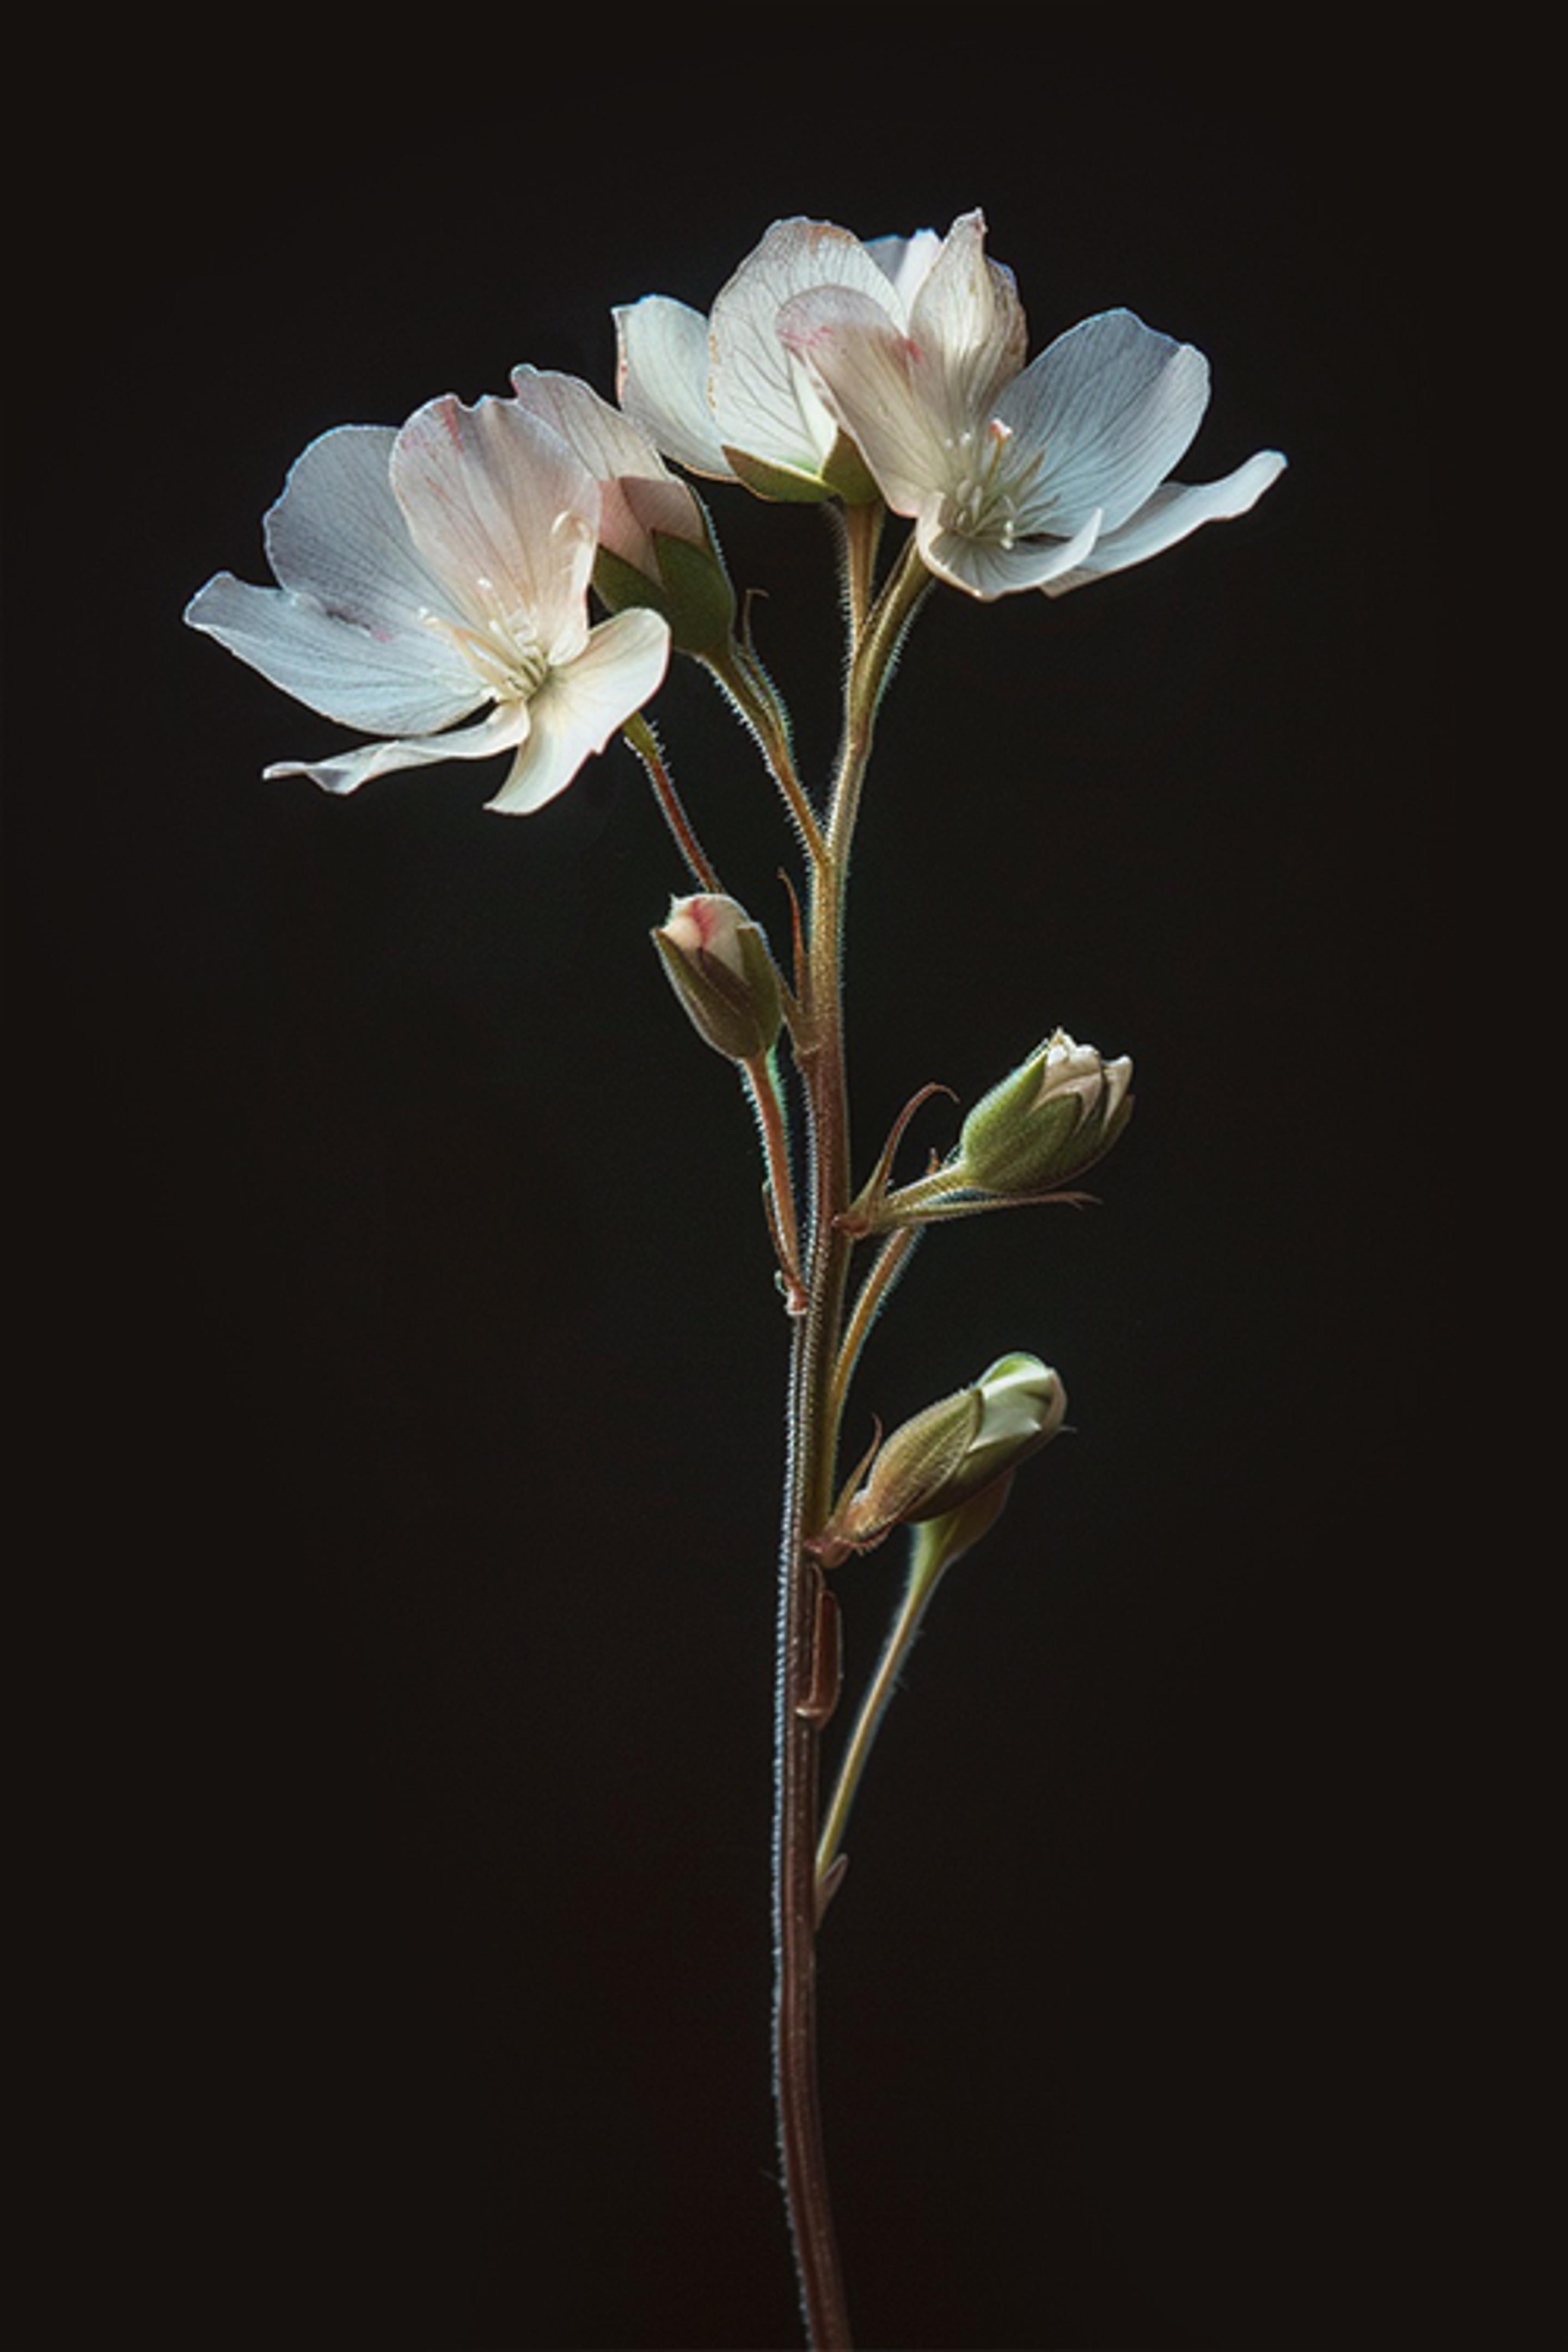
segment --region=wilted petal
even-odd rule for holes
[[[499,616],[524,621],[542,653],[553,662],[570,659],[587,635],[586,597],[597,533],[600,492],[587,468],[553,430],[514,402],[486,396],[471,408],[447,394],[425,404],[399,432],[391,458],[391,478],[412,535],[463,617],[482,630]]]
[[[205,584],[186,607],[184,620],[215,638],[271,682],[327,719],[380,734],[423,733],[466,715],[486,698],[486,688],[449,639],[413,620],[396,633],[378,634],[364,623],[342,616],[302,594],[246,583],[225,572]]]
[[[1268,451],[1256,454],[1230,475],[1213,484],[1195,486],[1165,484],[1117,531],[1102,535],[1075,569],[1043,583],[1047,594],[1058,594],[1159,553],[1209,520],[1237,518],[1247,511],[1284,469],[1287,460],[1279,452]]]
[[[996,414],[1041,456],[1028,525],[1067,533],[1094,507],[1103,510],[1106,530],[1118,528],[1137,510],[1184,454],[1199,426],[1208,397],[1208,368],[1202,353],[1151,329],[1124,309],[1094,316],[1061,335],[1012,383],[997,403]]]
[[[614,310],[618,349],[617,395],[622,408],[667,457],[700,474],[721,479],[734,478],[716,430],[707,392],[710,360],[708,322],[699,312],[669,298],[654,295]]]
[[[527,708],[531,725],[502,788],[488,806],[504,813],[532,813],[570,784],[587,755],[602,751],[613,733],[652,696],[664,677],[669,649],[669,625],[649,610],[631,608],[602,623],[592,631],[581,653],[551,674]]]
[[[371,743],[314,762],[289,761],[271,764],[262,772],[268,780],[300,773],[335,794],[347,794],[375,775],[416,766],[439,763],[454,759],[471,761],[491,756],[516,745],[529,731],[530,709],[520,701],[500,705],[471,727],[439,734]]]

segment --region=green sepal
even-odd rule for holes
[[[726,446],[722,453],[741,483],[757,496],[773,502],[796,503],[821,503],[835,495],[833,488],[818,477],[755,458],[744,452]]]
[[[651,609],[668,621],[675,650],[696,656],[712,656],[732,638],[736,603],[732,585],[714,543],[699,544],[677,535],[655,531],[651,537],[659,574],[656,579],[601,544],[594,566],[594,587],[612,613],[631,607]]]

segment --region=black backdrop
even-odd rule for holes
[[[1436,1056],[1426,944],[1444,835],[1409,530],[1428,481],[1414,338],[1418,93],[1287,30],[1275,63],[1208,38],[1118,35],[1001,10],[965,28],[866,11],[798,15],[766,46],[701,16],[665,50],[469,24],[341,72],[255,28],[219,69],[126,46],[75,83],[18,200],[26,363],[12,367],[8,825],[21,1385],[11,1592],[20,2245],[16,2336],[72,2337],[108,2309],[175,2341],[591,2347],[787,2346],[797,2329],[774,2181],[766,2064],[770,1634],[784,1329],[768,1285],[751,1134],[725,1068],[689,1040],[646,943],[680,877],[637,767],[617,746],[534,821],[482,814],[493,777],[457,768],[384,779],[345,803],[258,772],[339,739],[178,621],[213,570],[262,578],[258,518],[312,435],[498,388],[521,359],[611,383],[611,304],[659,289],[702,305],[773,217],[805,211],[875,235],[984,207],[1038,341],[1117,302],[1209,352],[1215,387],[1193,478],[1277,445],[1291,466],[1254,514],[1075,598],[931,603],[889,698],[856,876],[851,1034],[863,1148],[927,1077],[971,1096],[1055,1022],[1137,1061],[1139,1111],[1089,1211],[977,1221],[928,1244],[868,1354],[863,1410],[897,1417],[1017,1345],[1062,1369],[1075,1426],[1024,1478],[1005,1524],[943,1591],[863,1794],[825,1948],[823,2074],[857,2327],[867,2346],[1294,2347],[1397,2332],[1417,2274],[1380,2258],[1398,2231],[1418,2021],[1405,1980],[1421,1590],[1415,1305],[1432,1217],[1414,1140]],[[837,627],[821,520],[733,492],[713,510],[814,770],[831,752]],[[778,827],[744,736],[685,671],[659,700],[661,732],[730,882],[777,929]],[[891,1549],[845,1572],[852,1665],[872,1651],[899,1572]]]

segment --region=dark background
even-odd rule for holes
[[[976,1221],[928,1242],[868,1355],[852,1442],[1022,1346],[1062,1370],[1074,1423],[941,1596],[866,1785],[822,1958],[827,2133],[859,2340],[868,2347],[1290,2347],[1401,2339],[1455,2257],[1412,2232],[1415,2152],[1441,2125],[1418,1937],[1432,1484],[1415,1447],[1439,1366],[1420,1305],[1437,1212],[1416,1145],[1442,1041],[1432,971],[1449,819],[1425,644],[1433,444],[1415,333],[1426,187],[1420,82],[1287,24],[1277,50],[994,10],[956,26],[870,10],[782,19],[776,41],[699,16],[664,47],[467,21],[399,37],[374,73],[249,30],[220,68],[125,46],[58,96],[16,211],[28,350],[11,379],[7,831],[21,1369],[11,1578],[14,2132],[26,2176],[6,2325],[28,2343],[82,2335],[107,2311],[177,2341],[605,2347],[788,2346],[798,2332],[775,2184],[767,2073],[770,1656],[784,1328],[769,1286],[751,1133],[728,1071],[688,1035],[646,941],[681,877],[636,765],[617,745],[532,821],[483,814],[495,776],[458,767],[384,779],[346,803],[258,772],[342,740],[178,621],[212,571],[264,578],[258,522],[304,443],[336,422],[396,422],[433,393],[496,391],[522,359],[612,383],[611,304],[659,289],[703,307],[773,218],[805,211],[873,236],[984,207],[1040,341],[1121,302],[1210,354],[1215,390],[1189,478],[1279,446],[1291,465],[1253,515],[1069,599],[931,600],[889,699],[856,873],[851,1033],[862,1155],[928,1077],[970,1099],[1055,1023],[1137,1062],[1139,1111],[1087,1211]],[[815,775],[832,753],[837,625],[822,520],[730,492],[711,505]],[[780,936],[782,829],[746,739],[687,669],[656,709],[678,775],[730,884]],[[852,1666],[873,1654],[900,1569],[892,1547],[843,1574]]]

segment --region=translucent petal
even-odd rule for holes
[[[1060,594],[1107,574],[1139,563],[1173,545],[1207,521],[1237,518],[1247,511],[1284,469],[1286,459],[1279,452],[1267,451],[1257,454],[1218,482],[1200,486],[1165,485],[1120,530],[1103,535],[1078,567],[1044,583],[1048,594]]]
[[[268,779],[300,774],[334,794],[350,793],[374,776],[404,769],[457,760],[474,761],[513,748],[530,730],[530,708],[516,700],[498,707],[474,726],[445,733],[373,743],[315,761],[289,761],[271,764],[263,772]]]
[[[390,464],[397,432],[390,427],[349,425],[329,431],[309,446],[290,468],[283,493],[265,519],[265,540],[271,570],[283,587],[304,594],[331,613],[361,623],[379,635],[405,628],[419,634],[421,611],[441,608],[444,600],[439,582],[413,541],[391,485]]]
[[[502,813],[527,814],[540,808],[571,783],[586,756],[602,751],[612,735],[658,689],[666,671],[669,643],[668,625],[649,610],[627,610],[596,626],[577,658],[552,672],[529,707],[531,725],[500,791],[488,805]]]
[[[707,396],[710,358],[708,322],[699,312],[669,298],[654,295],[614,310],[618,349],[617,395],[622,408],[668,458],[708,478],[732,479]]]
[[[377,733],[425,732],[468,714],[488,698],[486,688],[448,636],[414,623],[391,634],[378,635],[368,625],[324,609],[310,598],[280,589],[253,586],[224,572],[207,583],[186,607],[185,621],[212,636],[277,686],[327,719]]]
[[[1208,365],[1201,353],[1150,329],[1128,310],[1114,310],[1086,320],[1057,339],[1016,379],[998,401],[996,413],[1018,436],[1017,459],[1032,453],[1040,461],[1024,516],[1029,529],[1068,533],[1096,506],[1104,512],[1107,530],[1118,528],[1142,505],[1184,455],[1198,428],[1208,397]]]
[[[448,394],[426,404],[399,432],[391,457],[391,480],[416,542],[447,590],[447,605],[481,632],[500,617],[526,629],[552,663],[572,658],[587,635],[586,596],[597,532],[600,492],[585,467],[552,428],[511,401],[486,396],[471,408]]]

